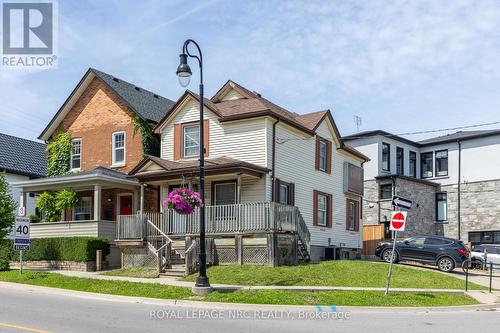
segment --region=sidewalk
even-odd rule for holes
[[[216,290],[222,291],[237,290],[280,290],[303,291],[339,291],[343,290],[358,291],[385,291],[385,288],[369,287],[355,287],[301,286],[246,286],[236,285],[212,284],[212,287]],[[139,278],[103,275],[98,272],[66,271],[59,271],[53,270],[52,272],[67,276],[98,279],[101,280],[116,280],[145,283],[157,283],[165,285],[193,288],[194,282],[180,281],[172,277],[146,278]],[[449,289],[427,289],[405,288],[391,288],[391,292],[403,292],[412,293],[416,292],[425,293],[463,293],[463,290]]]

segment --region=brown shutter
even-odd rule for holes
[[[332,164],[332,142],[330,141],[326,141],[327,145],[327,153],[326,172],[329,174],[331,174]]]
[[[332,202],[332,196],[333,195],[329,194],[327,196],[327,227],[330,228],[332,227],[332,213],[333,209]]]
[[[348,199],[346,199],[346,221],[345,226],[346,224],[346,230],[350,230],[350,200]]]
[[[204,121],[204,147],[205,151],[204,156],[207,157],[209,156],[209,121],[210,120],[206,119]]]
[[[274,185],[274,202],[279,202],[280,200],[279,196],[280,192],[280,180],[279,178],[275,178]]]
[[[182,143],[182,125],[180,124],[175,124],[174,127],[174,160],[178,160],[181,159]]]
[[[320,144],[320,140],[319,136],[316,136],[316,140],[315,155],[315,170],[319,170],[319,160]]]
[[[290,200],[289,204],[293,206],[295,205],[295,185],[294,183],[290,183],[289,186],[289,194]]]
[[[313,225],[315,226],[319,225],[317,223],[317,219],[318,201],[318,192],[315,190],[313,190]]]

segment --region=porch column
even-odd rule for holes
[[[140,191],[136,190],[134,190],[133,195],[133,200],[132,204],[133,208],[133,214],[136,214],[139,209],[140,204],[139,203],[140,197],[139,199],[140,193]]]
[[[237,199],[236,203],[238,204],[241,203],[241,175],[238,175],[237,180]]]
[[[101,185],[94,185],[94,221],[99,221],[101,218],[101,200],[102,196],[101,194],[102,190]]]
[[[144,188],[144,184],[141,184],[140,189],[140,210],[141,214],[143,213],[144,209],[144,197],[145,193]]]

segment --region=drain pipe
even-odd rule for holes
[[[272,152],[271,181],[271,202],[275,202],[275,169],[276,161],[275,163],[276,155],[276,126],[280,121],[279,117],[273,124],[272,131]]]
[[[458,239],[461,240],[461,141],[457,139],[458,147],[458,171],[457,192],[457,223]]]

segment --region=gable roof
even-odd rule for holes
[[[173,101],[123,80],[93,68],[89,68],[78,84],[64,103],[40,135],[38,139],[48,140],[53,132],[59,125],[90,83],[96,77],[100,79],[106,86],[120,97],[130,108],[134,113],[147,122],[156,124],[169,112],[174,103]]]
[[[46,174],[46,167],[47,163],[46,159],[45,144],[20,138],[0,133],[0,171],[5,171],[11,173],[33,177],[44,177]]]

